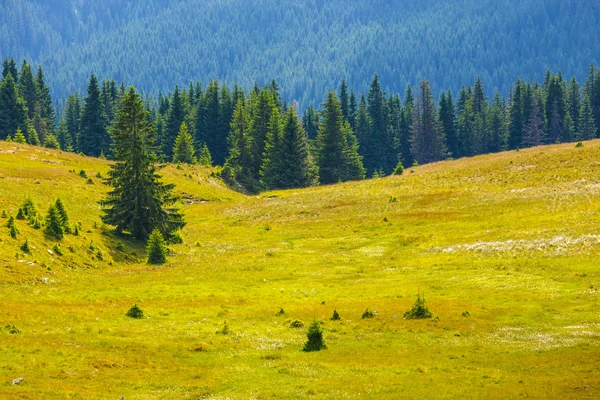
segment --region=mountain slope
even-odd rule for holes
[[[303,107],[310,101],[320,102],[326,90],[337,86],[342,78],[347,78],[351,87],[365,89],[376,71],[390,91],[403,92],[408,84],[427,77],[437,89],[458,89],[481,75],[488,90],[497,87],[505,93],[516,76],[542,79],[545,69],[562,70],[566,77],[574,75],[582,80],[589,64],[600,52],[597,36],[600,23],[600,2],[584,0],[531,0],[516,2],[507,0],[411,1],[404,0],[375,2],[306,0],[297,2],[258,0],[249,5],[243,0],[123,1],[67,1],[9,0],[0,6],[0,54],[29,58],[44,65],[56,94],[62,98],[68,92],[83,88],[92,71],[104,78],[114,78],[153,93],[172,89],[175,83],[186,84],[190,80],[206,81],[215,78],[249,87],[257,80],[260,84],[276,77],[288,100],[298,100]]]
[[[107,169],[104,161],[0,142],[0,208],[14,215],[25,194],[31,196],[41,207],[61,196],[75,221],[83,221],[81,237],[67,236],[61,247],[73,246],[77,252],[58,256],[47,252],[55,242],[17,221],[21,234],[14,241],[2,227],[0,254],[0,336],[3,353],[0,369],[7,380],[24,376],[22,385],[0,385],[0,397],[15,398],[183,398],[312,398],[337,399],[345,397],[396,399],[400,393],[409,398],[513,398],[524,394],[536,398],[598,397],[600,327],[598,323],[600,171],[600,140],[579,146],[564,144],[437,163],[408,170],[401,176],[243,197],[225,189],[204,170],[165,169],[165,178],[194,200],[183,206],[188,224],[183,232],[184,244],[173,246],[167,266],[145,266],[142,245],[125,242],[125,251],[118,250],[116,239],[101,230],[96,203],[106,189],[92,176]],[[314,317],[323,320],[328,350],[313,355],[301,352],[306,330],[289,327],[294,319],[308,324]],[[420,291],[438,320],[418,321],[402,319]],[[150,318],[132,321],[124,314],[136,301]],[[18,246],[27,238],[35,246],[30,255],[23,255]],[[90,185],[71,170],[85,169],[97,185]],[[102,262],[88,248],[91,240],[104,252]],[[374,319],[360,319],[366,308],[376,312]],[[329,321],[334,308],[341,314],[342,321]],[[9,335],[7,325],[15,325],[22,333]],[[275,315],[283,307],[285,315]]]

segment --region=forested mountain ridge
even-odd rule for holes
[[[322,101],[322,93],[338,86],[343,77],[351,87],[366,90],[374,73],[378,72],[387,91],[403,92],[408,84],[427,77],[435,88],[456,90],[479,75],[489,91],[497,87],[506,95],[510,85],[518,75],[528,80],[542,79],[546,67],[584,80],[587,65],[599,55],[600,2],[585,0],[528,0],[517,2],[506,0],[419,1],[417,5],[405,0],[367,2],[310,0],[284,3],[273,0],[255,0],[250,6],[243,0],[111,1],[79,0],[8,0],[0,3],[0,54],[43,64],[55,97],[64,98],[67,93],[83,89],[90,73],[101,73],[100,77],[126,81],[144,91],[154,93],[171,90],[174,82],[186,83],[192,79],[207,83],[212,78],[250,88],[256,79],[261,86],[274,77],[281,86],[283,99],[298,101],[301,108]]]

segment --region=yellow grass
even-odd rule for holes
[[[565,144],[432,164],[407,170],[403,176],[298,190],[271,192],[249,198],[229,190],[205,168],[168,166],[163,171],[165,181],[176,183],[188,224],[183,233],[185,243],[173,246],[167,266],[146,266],[143,243],[125,242],[125,251],[116,250],[118,241],[100,222],[98,201],[108,189],[95,175],[109,170],[105,161],[10,143],[0,143],[0,209],[14,216],[25,197],[32,197],[43,214],[55,199],[61,197],[73,221],[84,225],[79,238],[68,234],[60,245],[65,255],[49,254],[55,242],[18,220],[19,237],[10,239],[7,228],[0,229],[0,398],[21,399],[128,399],[415,398],[600,398],[600,273],[598,263],[600,248],[600,141],[591,141],[580,148]],[[303,354],[306,328],[289,328],[289,323],[298,318],[307,325],[315,318],[322,319],[328,350]],[[420,291],[437,319],[420,321],[402,319]],[[124,315],[136,301],[149,318],[134,320]],[[18,249],[26,238],[34,249],[29,256]],[[366,307],[378,313],[373,320],[360,319]],[[77,174],[82,168],[96,182],[92,186]],[[103,262],[88,248],[91,242],[103,253]],[[5,325],[16,325],[22,333],[9,335]],[[334,309],[340,313],[342,321],[329,321]],[[230,334],[219,334],[226,320]],[[16,386],[10,382],[18,376],[25,380]],[[287,314],[275,316],[281,307]]]

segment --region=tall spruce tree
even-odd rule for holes
[[[117,233],[129,232],[135,239],[146,240],[154,229],[158,229],[166,239],[173,239],[176,232],[185,225],[182,214],[173,206],[177,199],[171,193],[174,185],[160,183],[160,177],[157,173],[157,158],[153,145],[157,141],[153,123],[149,122],[149,113],[144,107],[142,100],[132,86],[124,97],[111,129],[111,134],[113,141],[112,151],[116,162],[110,166],[111,170],[106,181],[113,189],[101,203],[103,210],[102,219],[104,223],[115,226]]]
[[[447,148],[452,157],[456,157],[459,153],[459,146],[456,128],[456,112],[452,93],[449,89],[447,93],[443,92],[440,97],[439,108],[439,117],[443,127],[446,138]]]
[[[248,190],[253,191],[257,190],[256,184],[253,180],[252,171],[252,142],[250,134],[251,119],[248,108],[243,100],[239,99],[235,108],[231,124],[231,129],[229,133],[229,142],[230,152],[225,164],[224,174],[226,178],[234,180],[243,186]]]
[[[263,156],[263,162],[261,167],[260,176],[261,184],[267,189],[276,189],[285,187],[284,176],[285,161],[282,152],[282,124],[279,110],[275,108],[272,113],[267,134]]]
[[[53,104],[49,86],[46,82],[45,76],[41,66],[39,66],[37,71],[36,80],[36,87],[38,92],[37,97],[37,101],[40,105],[41,118],[43,118],[49,132],[55,132],[56,114]]]
[[[545,139],[543,113],[542,107],[537,96],[533,96],[530,117],[525,129],[525,133],[523,139],[523,145],[526,147],[538,146],[544,143]]]
[[[262,159],[265,148],[265,144],[267,133],[269,129],[269,124],[273,110],[276,107],[272,92],[268,90],[261,90],[257,96],[252,108],[252,118],[249,135],[250,134],[251,157],[250,174],[257,181],[260,177],[260,171],[262,163]]]
[[[319,124],[319,116],[312,103],[311,103],[304,112],[303,117],[303,122],[302,120],[303,127],[306,132],[309,139],[314,140],[318,134]]]
[[[315,183],[317,178],[315,167],[311,156],[309,152],[309,147],[308,138],[298,119],[295,109],[292,105],[288,109],[285,115],[282,131],[281,146],[281,156],[285,164],[282,169],[282,188],[287,188],[306,187]]]
[[[413,159],[411,149],[413,117],[414,101],[414,97],[412,88],[409,84],[405,94],[404,105],[401,116],[400,127],[397,140],[398,142],[397,146],[399,150],[398,158],[404,166],[409,166],[413,164]]]
[[[9,73],[10,74],[11,74],[14,80],[17,81],[19,80],[17,65],[14,59],[14,58],[9,59],[5,58],[3,62],[2,73],[2,78],[5,79]]]
[[[524,118],[523,107],[522,84],[520,79],[518,79],[512,90],[509,106],[508,141],[508,148],[512,150],[522,147],[523,143],[523,131],[527,121]]]
[[[581,108],[579,113],[580,117],[579,124],[579,138],[582,140],[590,140],[596,138],[597,130],[594,119],[592,108],[590,103],[590,99],[588,94],[586,92],[581,103]]]
[[[377,73],[372,81],[367,100],[367,108],[370,120],[371,134],[367,140],[368,144],[363,150],[365,166],[369,175],[376,171],[382,170],[387,174],[391,173],[396,165],[397,161],[397,157],[394,150],[394,139],[393,134],[389,129],[389,114],[385,94],[382,90]],[[359,144],[363,149],[363,141]]]
[[[166,124],[163,131],[163,135],[160,139],[161,147],[161,151],[167,161],[171,161],[173,158],[173,148],[181,127],[185,120],[185,110],[182,97],[178,85],[176,87],[170,103],[170,107],[167,115]]]
[[[488,123],[490,137],[490,141],[488,144],[488,152],[499,152],[505,149],[507,137],[506,121],[505,108],[505,104],[499,92],[497,90],[492,104],[488,110],[488,115],[486,119]]]
[[[28,116],[28,111],[25,102],[19,94],[16,83],[10,71],[0,83],[0,139],[5,140],[10,135],[14,135],[18,128],[25,132],[25,136],[29,136],[31,128]]]
[[[573,125],[572,128],[573,132],[578,132],[579,116],[581,105],[581,97],[580,88],[577,80],[574,76],[569,83],[567,98],[568,108],[568,112]]]
[[[38,100],[38,90],[36,82],[30,65],[24,59],[21,71],[19,81],[19,90],[20,94],[25,101],[28,111],[28,118],[33,119],[34,115],[34,111],[35,105]]]
[[[438,118],[429,81],[423,80],[420,86],[420,90],[413,116],[413,120],[412,153],[415,160],[422,164],[441,160],[445,158],[446,154],[445,140],[442,125]]]
[[[363,167],[361,158],[358,154],[358,144],[348,122],[343,116],[340,102],[334,92],[329,92],[327,100],[324,104],[323,119],[317,138],[317,150],[316,159],[319,170],[319,179],[322,184],[329,184],[341,181],[363,179],[365,175],[365,171]]]
[[[193,139],[188,130],[186,122],[181,125],[177,138],[175,140],[173,151],[173,162],[178,163],[195,164],[196,162],[194,144]]]
[[[80,126],[79,137],[77,141],[78,146],[78,150],[84,154],[97,157],[101,154],[107,154],[109,150],[110,142],[104,105],[102,101],[100,89],[97,77],[92,75],[89,82],[87,90],[87,95],[84,101],[84,105],[80,120]]]
[[[340,105],[343,118],[350,123],[350,101],[347,84],[344,78],[341,83],[340,88],[340,92],[339,97],[340,101]]]

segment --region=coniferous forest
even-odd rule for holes
[[[442,91],[438,100],[430,83],[425,79],[416,87],[408,86],[403,94],[385,92],[376,73],[367,92],[358,92],[342,80],[337,90],[324,93],[321,105],[300,110],[297,104],[282,99],[282,90],[275,79],[262,87],[256,84],[247,91],[237,84],[232,86],[213,80],[205,87],[199,82],[190,82],[188,87],[175,87],[171,93],[157,97],[146,96],[145,105],[147,118],[156,135],[155,149],[162,161],[222,166],[221,175],[230,184],[251,193],[263,190],[311,186],[392,174],[412,165],[549,144],[587,140],[598,137],[600,122],[600,68],[590,64],[586,79],[581,83],[574,77],[568,79],[559,72],[546,71],[543,81],[525,81],[518,78],[511,84],[507,98],[498,91],[487,93],[482,78],[464,86],[458,92]],[[19,67],[14,59],[5,58],[0,86],[0,139],[50,147],[97,157],[113,158],[110,131],[127,88],[113,79],[100,81],[94,74],[90,76],[86,92],[69,94],[60,113],[56,112],[45,73],[41,66],[35,68],[25,60]]]
[[[339,85],[344,77],[356,91],[367,91],[374,73],[379,73],[384,90],[389,93],[403,92],[409,84],[416,87],[423,78],[429,80],[436,92],[451,89],[456,93],[464,85],[481,76],[486,91],[492,94],[497,87],[505,97],[518,75],[526,81],[542,80],[546,67],[584,80],[589,62],[599,62],[598,27],[600,23],[600,2],[589,0],[457,0],[453,1],[423,0],[419,1],[401,0],[368,2],[353,0],[305,0],[299,1],[247,0],[7,0],[0,3],[0,57],[14,56],[19,64],[24,58],[43,66],[56,99],[64,99],[69,93],[85,90],[85,82],[93,72],[102,80],[113,79],[133,85],[141,91],[155,95],[172,90],[174,83],[186,84],[190,79],[207,85],[212,78],[232,86],[235,82],[248,89],[257,81],[262,87],[275,77],[281,87],[283,99],[297,102],[301,110],[323,101],[323,94]]]

